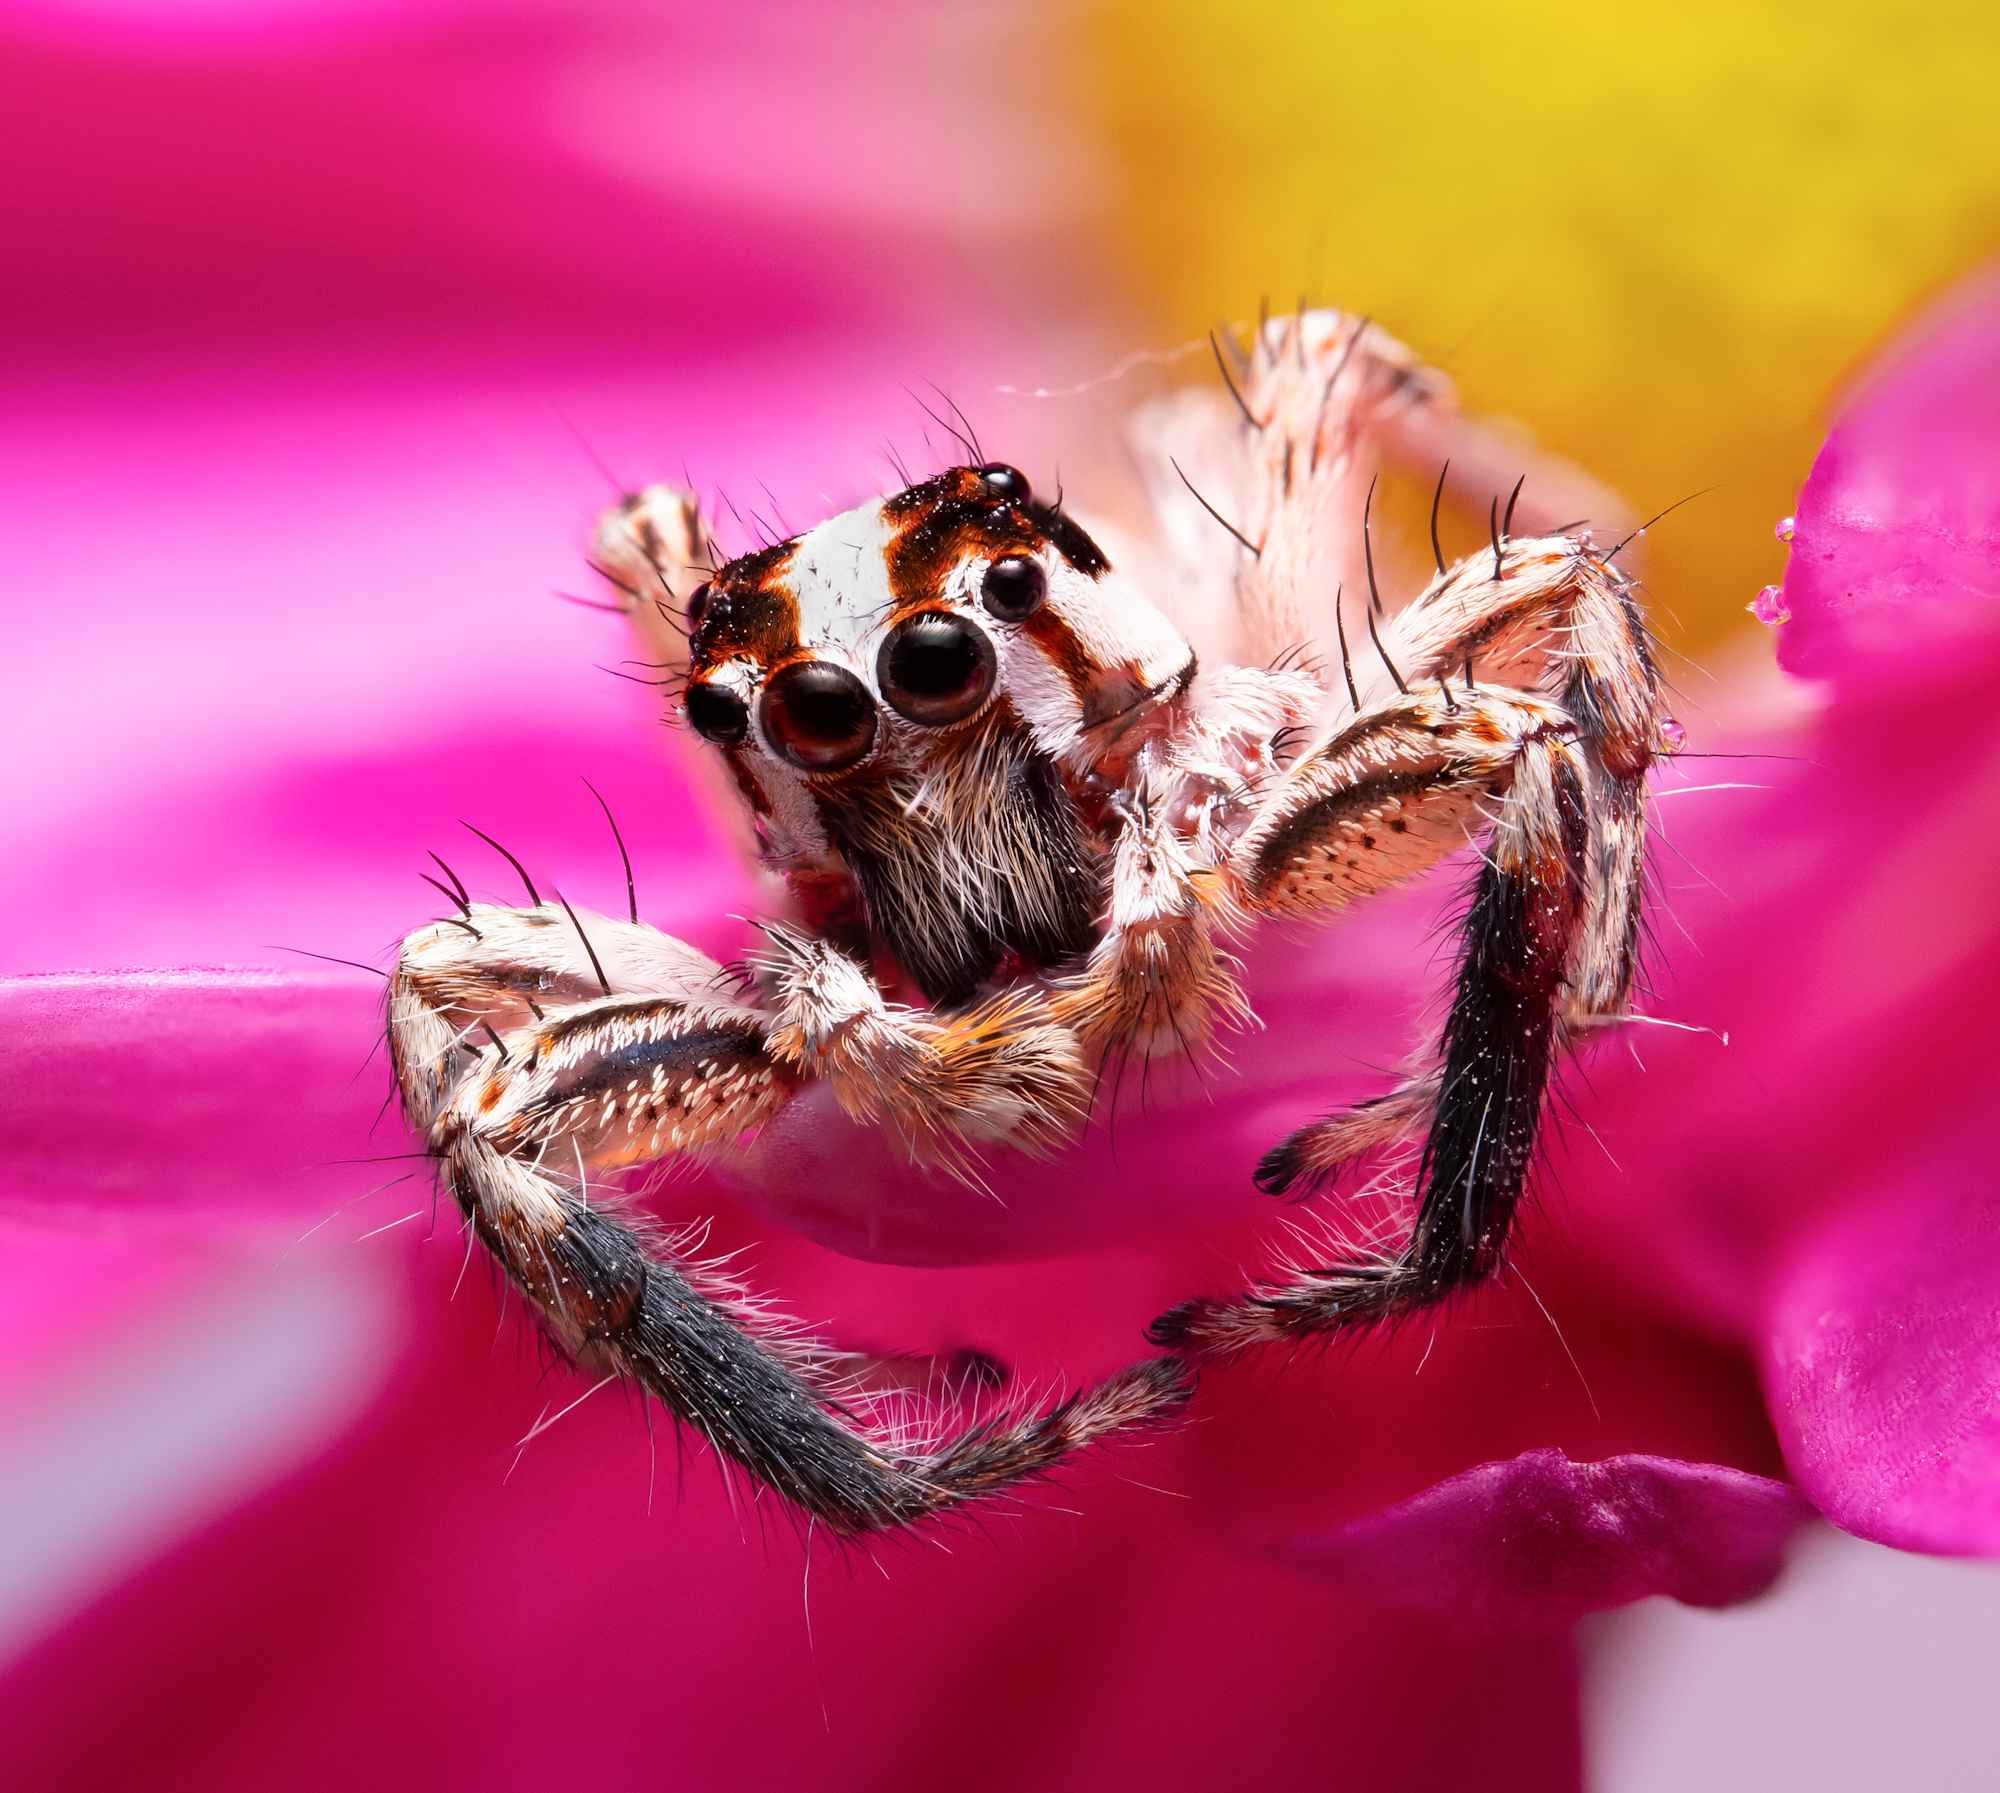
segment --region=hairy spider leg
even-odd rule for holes
[[[1550,1073],[1577,1027],[1622,1014],[1631,994],[1638,942],[1644,850],[1644,778],[1659,726],[1659,686],[1651,649],[1625,577],[1583,541],[1564,537],[1503,543],[1436,578],[1349,667],[1355,698],[1329,736],[1293,762],[1238,845],[1228,868],[1245,914],[1302,914],[1335,907],[1406,880],[1493,823],[1464,924],[1464,951],[1438,1056],[1385,1096],[1307,1125],[1266,1154],[1257,1181],[1271,1193],[1321,1183],[1361,1153],[1427,1128],[1411,1242],[1401,1255],[1297,1270],[1234,1301],[1188,1303],[1157,1320],[1150,1336],[1173,1346],[1217,1351],[1377,1318],[1439,1299],[1492,1272],[1528,1176]],[[1475,662],[1515,684],[1465,683]]]
[[[407,938],[389,988],[390,1027],[398,1084],[474,1234],[533,1305],[570,1358],[632,1378],[737,1465],[842,1536],[893,1529],[1043,1474],[1088,1441],[1165,1415],[1186,1400],[1192,1381],[1182,1365],[1154,1359],[1040,1411],[1007,1408],[930,1445],[870,1424],[843,1359],[777,1317],[733,1278],[591,1186],[594,1176],[655,1159],[725,1148],[821,1075],[862,1111],[906,1088],[992,1116],[1018,1103],[1057,1104],[1027,1082],[1047,1070],[1019,1040],[1021,1029],[889,1008],[849,961],[774,929],[776,1001],[768,1011],[739,999],[720,965],[656,930],[553,904],[518,910],[471,904],[463,928],[440,922]],[[966,1137],[946,1113],[913,1124],[962,1145]],[[1040,1043],[1061,1054],[1068,1037],[1045,1029]]]

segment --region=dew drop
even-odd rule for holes
[[[1687,735],[1685,727],[1677,718],[1667,716],[1660,719],[1658,727],[1659,736],[1669,752],[1677,752],[1685,746]]]
[[[1775,536],[1779,542],[1789,544],[1794,538],[1796,527],[1796,516],[1788,515],[1779,520],[1775,527]]]
[[[1769,626],[1777,626],[1788,622],[1791,615],[1781,586],[1768,585],[1759,591],[1747,608],[1756,619]]]

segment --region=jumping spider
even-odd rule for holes
[[[1092,1438],[1163,1415],[1187,1398],[1195,1357],[1397,1315],[1465,1288],[1496,1268],[1530,1164],[1552,1067],[1582,1030],[1625,1013],[1635,975],[1648,763],[1672,733],[1633,584],[1578,523],[1513,535],[1518,483],[1481,548],[1447,568],[1431,513],[1437,577],[1396,612],[1380,603],[1367,516],[1378,466],[1451,454],[1467,482],[1493,480],[1500,435],[1456,412],[1445,384],[1365,321],[1309,311],[1260,325],[1225,385],[1154,404],[1135,429],[1167,547],[1147,598],[1080,525],[1007,464],[963,464],[716,569],[692,498],[657,487],[618,505],[599,531],[599,565],[683,681],[678,706],[729,775],[792,905],[739,982],[698,951],[645,925],[548,903],[474,904],[407,937],[390,987],[389,1032],[402,1098],[474,1231],[570,1353],[635,1379],[753,1476],[842,1534],[895,1527],[1033,1476]],[[1264,916],[1320,916],[1412,877],[1478,837],[1482,842],[1448,1019],[1435,1054],[1382,1096],[1300,1127],[1255,1169],[1265,1191],[1312,1187],[1364,1152],[1422,1134],[1412,1232],[1400,1253],[1290,1273],[1232,1298],[1191,1301],[1153,1323],[1157,1357],[1044,1411],[1010,1411],[924,1449],[867,1420],[833,1355],[777,1325],[741,1288],[593,1196],[593,1182],[624,1167],[731,1145],[817,1080],[850,1116],[893,1130],[915,1158],[965,1171],[990,1146],[1052,1152],[1080,1127],[1109,1054],[1183,1054],[1251,1012],[1222,941]],[[1576,493],[1580,476],[1542,461],[1531,484]],[[1193,642],[1249,659],[1205,664]]]

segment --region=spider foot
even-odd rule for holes
[[[1262,1157],[1253,1174],[1254,1185],[1264,1194],[1302,1200],[1329,1184],[1354,1162],[1371,1153],[1399,1144],[1428,1128],[1434,1114],[1439,1079],[1433,1072],[1407,1078],[1395,1089],[1333,1113],[1294,1131]]]
[[[1431,1275],[1423,1267],[1407,1258],[1357,1262],[1302,1271],[1283,1287],[1264,1290],[1233,1301],[1192,1300],[1165,1311],[1148,1326],[1146,1337],[1154,1345],[1202,1356],[1223,1355],[1271,1342],[1339,1331],[1351,1325],[1372,1324],[1422,1307],[1450,1292],[1454,1284]]]

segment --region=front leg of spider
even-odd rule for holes
[[[389,990],[392,1057],[408,1115],[422,1127],[469,1230],[531,1302],[568,1356],[632,1379],[733,1462],[827,1528],[845,1536],[894,1529],[1039,1475],[1094,1438],[1167,1413],[1187,1395],[1187,1377],[1160,1359],[1039,1412],[1006,1411],[927,1450],[868,1426],[851,1362],[778,1319],[738,1283],[629,1211],[607,1184],[620,1167],[722,1148],[763,1122],[811,1080],[825,1079],[855,1112],[917,1117],[912,1143],[963,1153],[995,1114],[1064,1115],[1081,1077],[1066,1035],[1020,1024],[1016,1013],[967,1017],[948,1033],[920,1012],[892,1010],[853,964],[819,944],[773,929],[772,1005],[746,1003],[718,964],[656,930],[551,903],[516,909],[465,902],[457,919],[419,930],[405,942]],[[1009,1051],[995,1051],[981,1030],[1006,1030]]]

